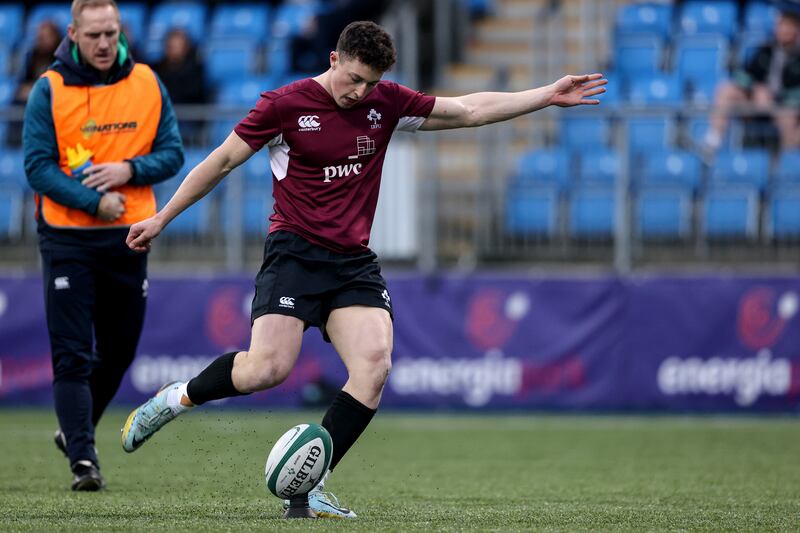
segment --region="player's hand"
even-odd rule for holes
[[[96,216],[102,220],[108,222],[117,220],[125,211],[125,204],[126,198],[123,194],[115,192],[111,192],[103,195],[101,198],[97,209]]]
[[[151,247],[152,241],[159,235],[163,228],[163,224],[155,217],[151,217],[135,224],[130,227],[129,233],[126,239],[126,244],[133,250],[137,252],[143,252],[148,251]]]
[[[600,101],[591,97],[604,93],[606,90],[604,86],[608,81],[599,73],[576,76],[572,75],[566,76],[560,79],[552,85],[554,93],[551,99],[551,104],[563,107],[568,107],[578,105],[598,105]]]
[[[90,166],[83,171],[86,176],[81,183],[87,187],[94,188],[99,192],[105,192],[125,184],[132,178],[132,168],[130,163],[126,162],[113,162],[111,163],[102,163]]]

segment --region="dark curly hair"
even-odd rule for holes
[[[356,21],[347,25],[339,36],[336,49],[338,53],[348,59],[357,59],[362,63],[380,72],[388,71],[396,61],[396,52],[390,35],[380,26],[370,21]]]

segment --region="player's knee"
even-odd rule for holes
[[[391,347],[387,344],[379,343],[371,348],[365,355],[364,360],[362,380],[366,381],[367,385],[377,390],[382,390],[387,380],[392,367],[391,358]]]
[[[252,351],[246,353],[248,362],[242,373],[243,379],[242,386],[247,389],[240,392],[255,392],[275,387],[286,380],[291,370],[291,365],[283,362],[283,358],[275,351],[264,350],[256,352]]]

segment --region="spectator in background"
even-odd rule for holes
[[[324,12],[318,14],[310,20],[301,33],[292,39],[292,71],[300,73],[315,72],[328,69],[327,53],[335,47],[340,33],[345,26],[352,20],[370,20],[377,22],[376,18],[384,11],[386,1],[382,0],[330,0]]]
[[[173,29],[166,35],[164,57],[153,67],[167,89],[173,104],[205,104],[208,100],[208,90],[206,84],[204,66],[199,58],[195,47],[187,33],[181,29]],[[194,144],[202,128],[203,122],[199,120],[189,120],[183,119],[178,122],[185,144]]]
[[[18,86],[16,90],[14,102],[18,104],[26,103],[30,92],[35,82],[48,68],[53,61],[55,52],[63,37],[57,25],[53,21],[45,20],[38,26],[35,40],[33,45],[26,55]]]
[[[800,147],[800,135],[798,129],[798,111],[800,107],[800,5],[796,10],[783,10],[776,20],[773,39],[760,46],[743,65],[734,72],[732,79],[723,83],[717,90],[710,128],[705,137],[702,149],[707,154],[712,154],[719,149],[730,119],[729,114],[734,108],[750,105],[770,116],[779,131],[781,149]],[[774,111],[774,105],[783,108]]]

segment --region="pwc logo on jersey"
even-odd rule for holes
[[[321,131],[321,124],[319,121],[319,115],[303,115],[298,118],[298,124],[300,132],[312,131]]]

